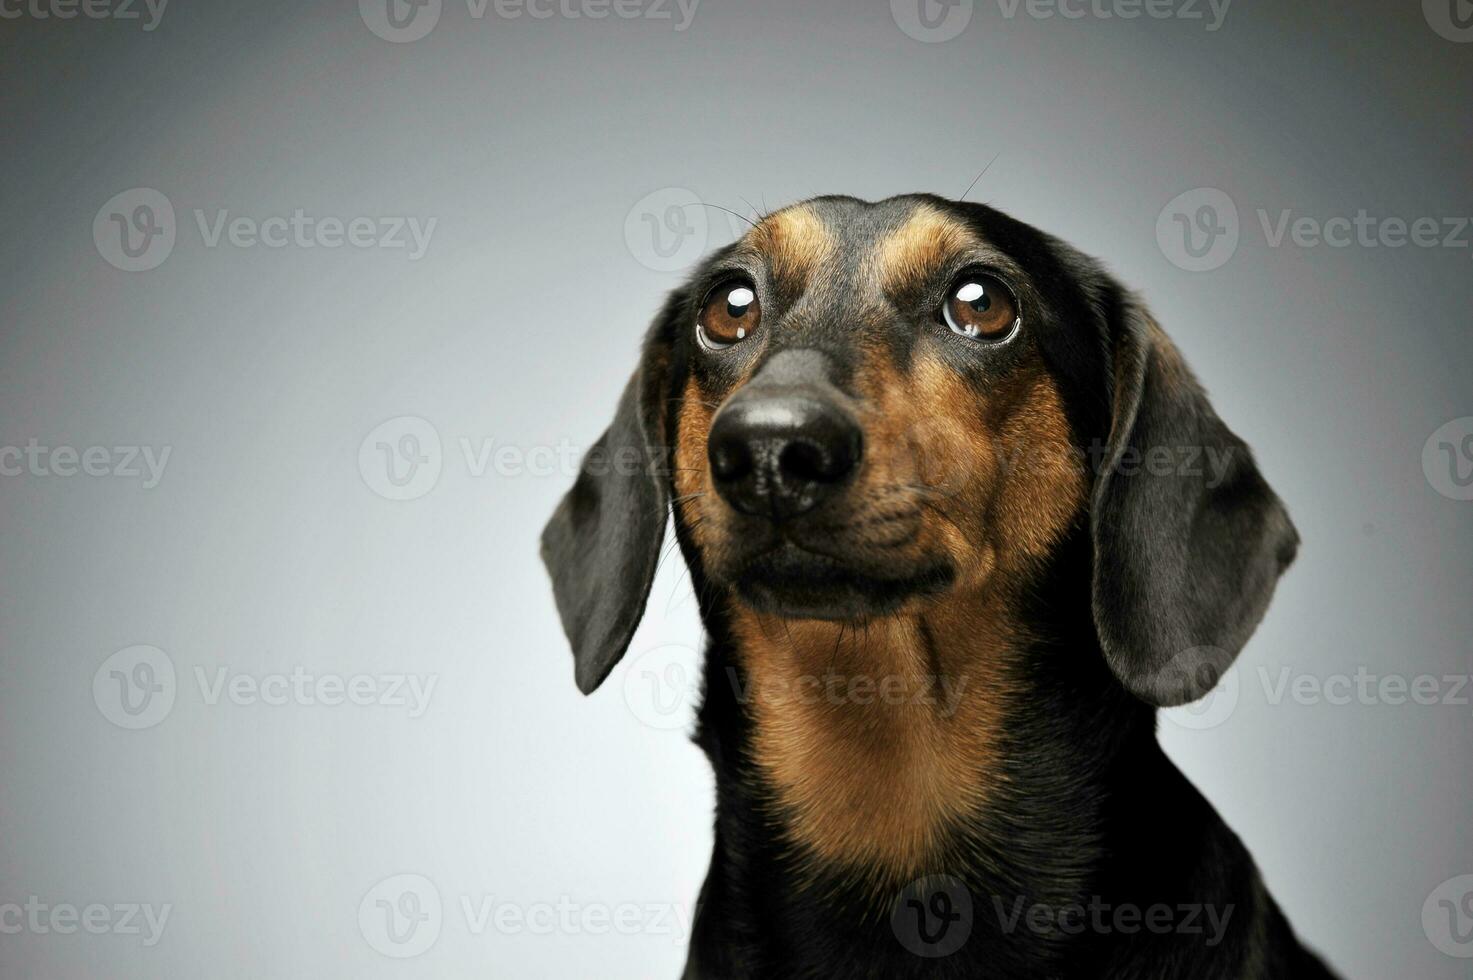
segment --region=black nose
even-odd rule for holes
[[[731,401],[717,416],[708,438],[708,453],[717,490],[730,505],[744,513],[782,521],[810,511],[846,482],[856,469],[862,453],[861,428],[841,407],[822,397],[794,392],[763,394],[749,390]]]

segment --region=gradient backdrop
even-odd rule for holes
[[[1473,953],[1473,689],[1473,570],[1472,169],[1473,9],[1463,0],[1131,5],[1131,0],[730,2],[558,0],[563,6],[470,0],[207,3],[0,1],[0,738],[0,974],[9,977],[675,977],[709,852],[712,778],[686,733],[700,628],[678,558],[664,564],[631,656],[593,698],[579,697],[535,542],[578,457],[604,427],[656,304],[700,253],[733,239],[738,222],[698,200],[746,213],[820,193],[960,192],[992,160],[973,195],[1098,254],[1145,295],[1290,506],[1305,544],[1258,635],[1214,698],[1162,721],[1167,749],[1242,835],[1303,936],[1350,977],[1467,978]]]

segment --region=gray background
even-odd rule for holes
[[[580,698],[534,547],[538,530],[571,476],[525,458],[534,447],[585,448],[605,424],[648,318],[681,273],[661,268],[643,219],[687,191],[740,212],[833,191],[873,198],[922,189],[954,196],[995,156],[973,195],[1080,245],[1142,290],[1291,507],[1306,544],[1225,693],[1161,726],[1169,751],[1245,839],[1302,935],[1351,977],[1465,978],[1470,963],[1437,950],[1422,906],[1439,884],[1473,871],[1470,692],[1434,705],[1271,697],[1279,677],[1468,675],[1473,503],[1442,496],[1423,472],[1423,447],[1439,425],[1473,414],[1470,247],[1270,246],[1257,215],[1471,216],[1473,45],[1440,37],[1417,2],[1235,2],[1215,32],[1201,20],[1038,17],[979,0],[959,36],[937,43],[908,36],[885,0],[700,4],[693,20],[473,17],[464,0],[446,0],[434,31],[408,44],[378,38],[354,4],[172,2],[152,32],[136,20],[0,19],[0,283],[0,446],[171,447],[159,485],[124,476],[0,475],[0,903],[171,905],[159,943],[126,934],[0,933],[0,974],[21,977],[653,977],[678,973],[687,915],[708,860],[711,777],[680,727],[700,629],[677,558],[664,565],[630,659],[592,699]],[[315,217],[437,220],[423,259],[392,248],[208,247],[193,211],[265,218],[299,209]],[[261,704],[200,690],[223,667],[230,676],[434,674],[438,683],[421,717],[398,705]],[[157,269],[121,272],[93,239],[94,218],[115,193],[152,187],[173,203],[177,241]],[[154,645],[176,669],[173,709],[142,731],[118,727],[92,679],[114,651]],[[1237,252],[1210,272],[1180,269],[1157,219],[1179,193],[1220,188],[1240,212]],[[444,902],[434,943],[413,959],[382,955],[371,937],[376,883],[421,874]],[[377,425],[404,415],[427,419],[441,440],[439,479],[413,500],[387,500],[373,471]],[[723,213],[695,207],[674,264],[734,237]],[[578,909],[534,930],[512,916],[559,903]],[[629,903],[633,927],[598,929],[597,912]],[[512,910],[479,929],[461,905]],[[483,470],[473,464],[486,442],[508,453]]]

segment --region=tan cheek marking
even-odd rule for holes
[[[885,292],[901,292],[923,284],[956,255],[979,244],[977,237],[966,225],[946,215],[930,205],[920,205],[902,226],[879,243],[871,259],[872,273]]]
[[[998,443],[1007,460],[1007,478],[1001,483],[989,519],[1004,562],[1020,571],[1044,558],[1084,511],[1087,497],[1087,482],[1082,457],[1076,452],[1057,383],[1042,369],[1022,385],[1018,400],[998,426]]]
[[[835,243],[825,224],[809,206],[799,205],[779,212],[763,220],[749,235],[749,243],[765,256],[775,278],[794,289],[801,289],[812,272],[824,264],[835,253]]]
[[[918,454],[926,468],[920,482],[934,491],[933,510],[941,512],[933,517],[959,574],[960,587],[977,586],[991,577],[996,563],[995,544],[983,525],[987,507],[1001,474],[997,439],[986,423],[985,403],[980,405],[977,394],[937,357],[921,355],[913,369],[908,400],[918,420]]]
[[[674,471],[672,481],[676,508],[680,517],[690,529],[695,544],[704,551],[712,546],[714,529],[709,518],[715,507],[707,463],[706,444],[714,413],[693,377],[686,381],[677,418],[678,431],[674,455]]]
[[[1037,560],[1044,558],[1083,511],[1087,494],[1082,461],[1075,449],[1057,384],[1041,363],[1034,362],[981,398],[938,359],[921,357],[916,365],[910,400],[924,424],[927,437],[923,457],[935,470],[922,482],[943,490],[936,506],[946,514],[947,547],[962,574],[961,584],[979,585],[994,572],[1025,574]]]

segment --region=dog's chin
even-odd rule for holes
[[[877,577],[839,560],[809,552],[788,542],[749,561],[732,583],[738,598],[756,612],[794,619],[814,619],[841,622],[869,619],[896,613],[911,600],[937,595],[949,588],[954,574],[950,564],[943,562],[927,562],[898,577]]]

